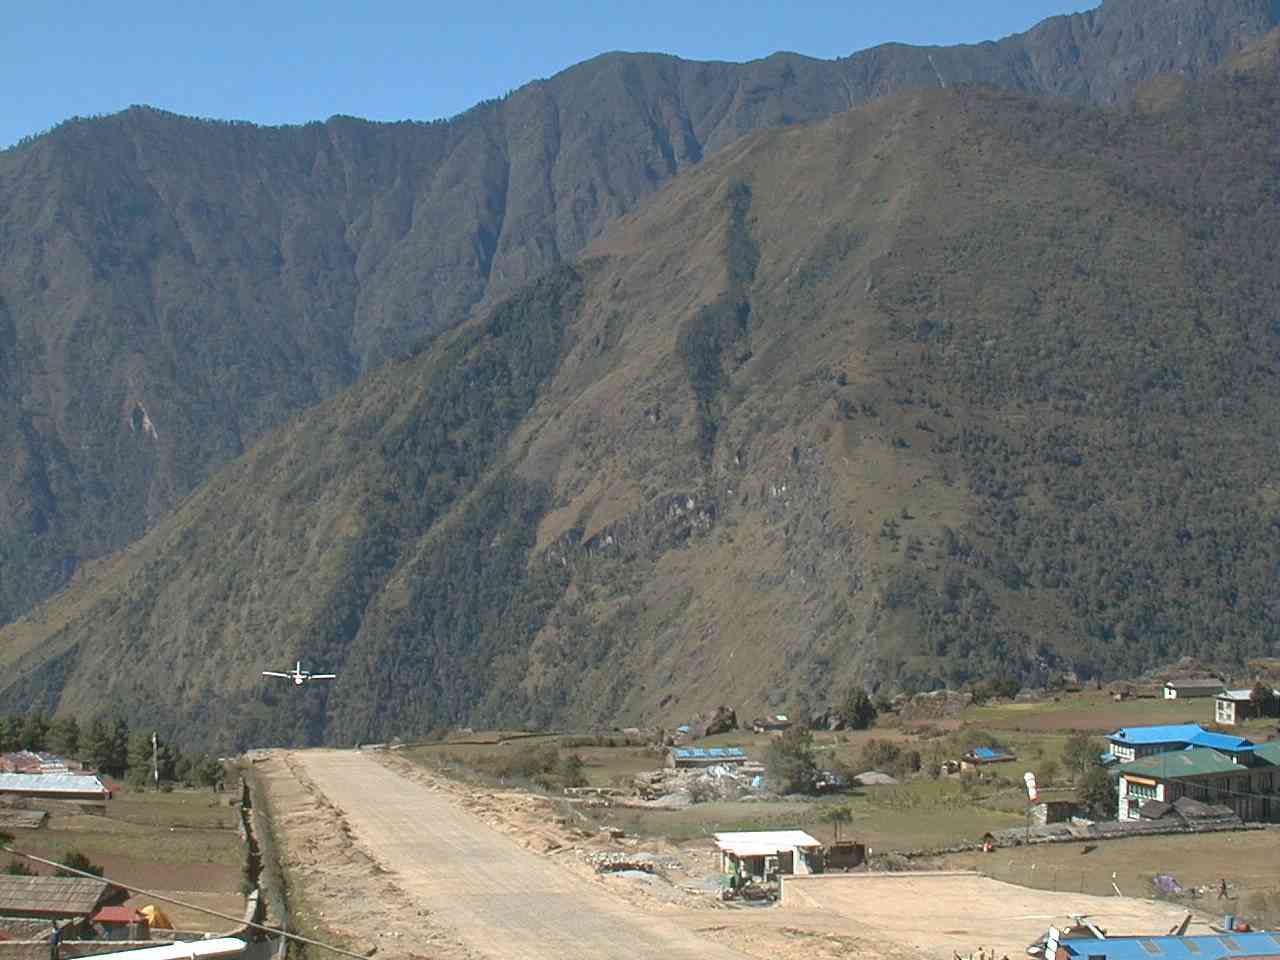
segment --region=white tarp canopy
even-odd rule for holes
[[[714,838],[720,851],[739,858],[750,857],[775,856],[780,852],[821,847],[821,843],[804,831],[796,830],[783,830],[781,831],[761,831],[716,833]]]
[[[97,776],[84,774],[56,773],[31,774],[25,773],[0,773],[0,792],[33,792],[79,794],[96,794],[105,798],[109,792]]]
[[[246,942],[237,938],[216,938],[200,941],[182,941],[156,947],[136,949],[94,955],[95,960],[113,960],[126,957],[132,960],[197,960],[197,958],[233,956],[244,952],[247,946]]]

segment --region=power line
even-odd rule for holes
[[[5,852],[24,859],[56,868],[69,874],[93,880],[101,880],[132,893],[187,908],[263,932],[327,950],[357,960],[365,960],[367,954],[357,953],[281,929],[250,921],[187,901],[146,890],[30,854],[6,845],[0,848]]]

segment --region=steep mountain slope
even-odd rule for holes
[[[358,374],[404,352],[581,250],[609,219],[629,210],[674,175],[753,130],[817,119],[906,87],[982,83],[1103,103],[1125,99],[1143,79],[1167,70],[1192,77],[1278,22],[1274,0],[1110,0],[1094,12],[1057,18],[997,43],[951,48],[882,47],[829,63],[784,53],[750,64],[696,63],[656,55],[608,54],[440,124],[370,124],[348,118],[281,130],[195,121],[141,108],[110,117],[69,123],[0,157],[0,624],[63,584],[81,563],[132,541],[207,476],[277,424],[353,382]]]
[[[905,92],[818,124],[746,137],[672,182],[652,202],[609,227],[576,266],[561,266],[415,356],[393,362],[279,430],[217,475],[128,551],[83,572],[75,586],[0,633],[5,669],[0,708],[122,709],[191,743],[344,742],[419,732],[442,723],[593,723],[681,716],[712,703],[805,709],[849,683],[917,686],[1009,672],[1035,681],[1060,668],[1101,676],[1186,654],[1228,659],[1280,652],[1280,494],[1279,141],[1280,34],[1202,82],[1143,91],[1144,108],[1095,109],[976,89]],[[256,671],[300,656],[341,673],[331,688],[295,692],[263,687]]]

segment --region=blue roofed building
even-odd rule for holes
[[[961,758],[961,770],[976,770],[994,764],[1009,762],[1016,760],[1016,755],[1003,749],[986,746],[979,746],[972,749]]]
[[[1057,940],[1056,957],[1045,960],[1236,960],[1240,958],[1274,958],[1280,954],[1280,933],[1259,931],[1175,936],[1110,936],[1102,938],[1071,936]]]
[[[1198,723],[1184,723],[1128,727],[1118,729],[1107,736],[1111,757],[1121,762],[1129,762],[1157,754],[1196,747],[1204,747],[1232,754],[1241,754],[1254,749],[1252,742],[1244,738],[1206,731]]]
[[[669,750],[666,765],[671,768],[680,769],[694,769],[725,765],[735,766],[747,763],[748,758],[744,749],[739,747],[674,747]]]

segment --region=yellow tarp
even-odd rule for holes
[[[156,929],[164,929],[169,930],[174,929],[172,922],[160,908],[151,904],[142,907],[139,911],[146,920],[149,928]]]

